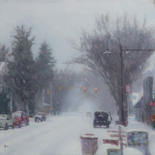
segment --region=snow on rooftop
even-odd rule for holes
[[[133,105],[137,104],[137,103],[141,98],[143,95],[143,93],[141,92],[137,93],[133,93],[131,98],[132,102]]]

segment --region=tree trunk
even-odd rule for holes
[[[29,108],[27,103],[24,103],[24,111],[25,111],[28,116],[29,114]]]

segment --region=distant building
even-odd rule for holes
[[[140,121],[144,122],[150,125],[152,123],[151,120],[152,115],[155,115],[155,106],[153,106],[155,101],[155,93],[153,93],[153,77],[150,76],[146,78],[143,82],[143,96],[137,103],[134,107],[136,118],[139,122]],[[152,107],[151,105],[152,103]]]
[[[141,107],[142,109],[143,96],[137,103],[134,107],[135,112],[134,110],[135,113],[136,119],[138,121],[142,121],[142,114]]]

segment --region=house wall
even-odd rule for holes
[[[142,117],[142,121],[148,123],[146,124],[150,124],[151,122],[151,118],[150,120],[151,116],[151,112],[150,101],[152,101],[153,84],[153,77],[150,76],[146,78],[143,83],[143,102],[141,107]]]

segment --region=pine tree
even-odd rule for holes
[[[7,55],[9,51],[8,47],[7,49],[5,45],[2,45],[0,48],[0,61],[2,62],[6,61]]]
[[[9,76],[11,80],[11,85],[12,89],[19,98],[21,100],[21,104],[23,104],[24,110],[29,113],[29,108],[31,107],[30,112],[33,113],[34,111],[34,98],[36,91],[35,73],[34,64],[35,64],[33,58],[32,51],[31,49],[34,41],[34,37],[31,37],[31,29],[28,29],[28,30],[23,26],[17,26],[16,29],[13,41],[12,48],[12,52],[13,60],[8,63],[9,75]]]
[[[55,62],[55,60],[53,56],[52,55],[52,51],[49,47],[49,45],[45,42],[44,41],[41,45],[39,55],[36,61],[37,75],[37,79],[40,90],[41,89],[47,88],[49,85],[49,84],[53,78],[53,70]]]
[[[3,89],[0,93],[0,113],[3,114],[9,114],[10,110],[9,112],[9,100],[10,102],[8,95],[8,90]]]
[[[39,55],[38,56],[36,60],[36,67],[35,67],[37,70],[36,69],[37,81],[38,86],[37,97],[38,102],[37,100],[38,105],[44,102],[46,103],[50,103],[51,101],[51,97],[50,84],[53,78],[54,72],[53,74],[53,69],[55,64],[55,60],[52,54],[52,49],[50,49],[48,44],[45,42],[43,42],[40,47]]]

